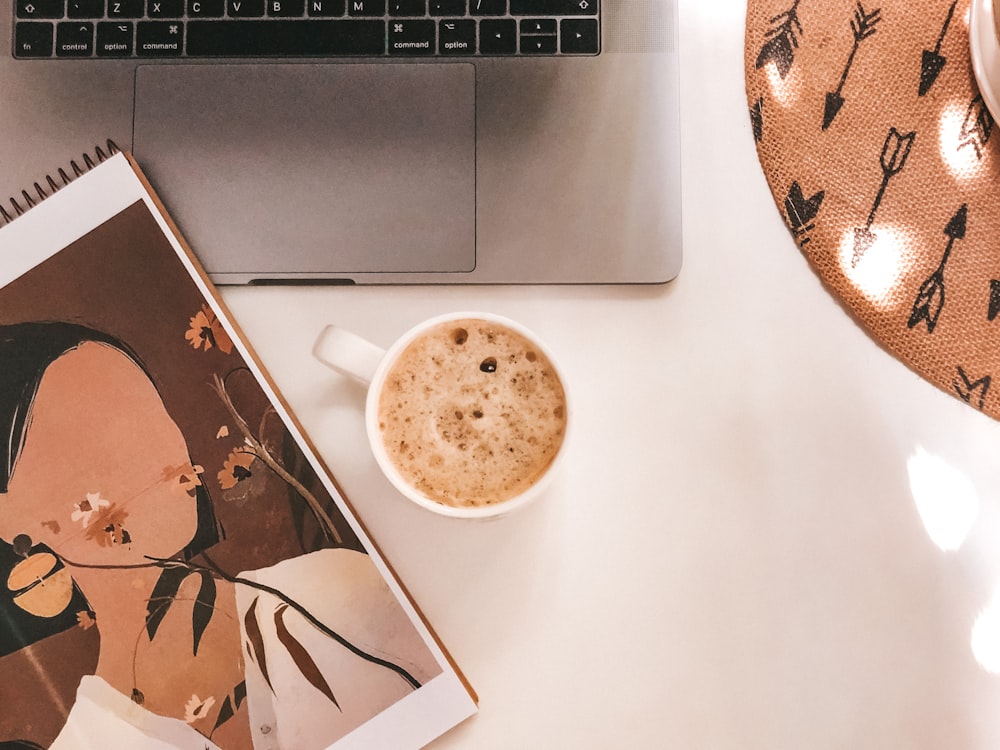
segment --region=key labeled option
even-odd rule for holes
[[[130,57],[133,50],[133,24],[118,22],[99,22],[97,26],[96,54],[100,57]]]
[[[476,26],[474,21],[466,19],[457,19],[455,20],[443,20],[439,22],[438,35],[438,52],[442,55],[474,55],[476,48]]]

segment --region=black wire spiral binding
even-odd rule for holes
[[[0,202],[0,226],[10,223],[34,206],[91,169],[120,151],[114,140],[108,139],[104,147],[95,146],[93,158],[89,153],[82,154],[83,166],[79,165],[76,160],[71,160],[69,166],[70,175],[65,168],[59,167],[56,179],[50,174],[45,175],[45,188],[38,182],[33,183],[33,193],[29,190],[22,190],[19,197],[13,196],[8,198],[9,208]]]

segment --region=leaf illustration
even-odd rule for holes
[[[256,616],[256,609],[259,597],[256,597],[244,617],[244,624],[248,640],[247,649],[251,657],[257,664],[268,686],[273,690],[268,673],[263,639]]]
[[[183,581],[194,571],[181,567],[167,567],[162,572],[155,585],[147,603],[146,626],[149,639],[153,639],[159,626],[173,602]]]
[[[247,688],[245,680],[235,686],[233,693],[236,708],[238,709],[247,696]]]
[[[287,605],[283,605],[276,610],[274,617],[278,638],[289,654],[301,673],[310,683],[324,694],[338,709],[342,711],[331,689],[313,659],[302,645],[288,630],[284,622],[284,614],[287,609]]]
[[[234,716],[241,706],[247,695],[246,681],[244,680],[237,684],[234,688],[231,695],[227,695],[222,704],[213,729],[209,736],[223,724]]]
[[[192,614],[193,624],[193,652],[196,657],[201,638],[214,613],[214,605],[216,598],[216,583],[211,574],[206,571],[201,571],[201,584]]]
[[[234,716],[235,712],[233,708],[231,699],[228,695],[223,702],[218,715],[217,719],[213,728],[213,732],[223,724]]]

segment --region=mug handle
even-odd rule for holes
[[[378,367],[385,355],[385,350],[352,332],[335,325],[327,325],[318,337],[312,350],[313,356],[328,367],[365,385],[371,385]]]

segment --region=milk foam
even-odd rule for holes
[[[565,391],[551,363],[526,337],[502,324],[484,320],[466,319],[443,323],[424,332],[407,346],[392,366],[383,385],[378,412],[381,435],[386,452],[406,481],[432,500],[454,506],[479,506],[502,502],[516,496],[536,482],[552,463],[563,441],[567,422]]]

